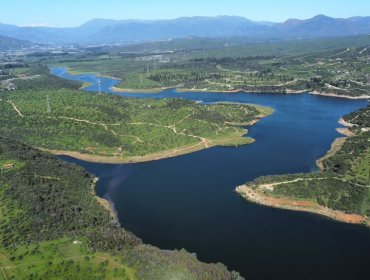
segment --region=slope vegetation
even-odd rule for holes
[[[352,223],[367,223],[369,226],[370,217],[370,106],[368,107],[349,115],[344,118],[352,135],[342,145],[339,150],[325,157],[321,161],[321,172],[306,174],[295,174],[287,175],[262,177],[237,188],[237,192],[248,200],[270,206],[302,211],[307,211],[327,216],[342,221]]]
[[[43,86],[44,76],[39,77],[17,85],[25,89],[8,92],[1,95],[0,108],[0,130],[2,134],[34,146],[49,150],[58,154],[68,154],[91,161],[114,162],[144,161],[174,156],[218,145],[239,145],[251,143],[253,139],[246,137],[242,137],[247,131],[241,125],[247,125],[272,112],[268,109],[250,105],[232,104],[222,104],[204,105],[180,99],[150,100],[131,99],[113,95],[89,93],[60,87],[58,82],[56,88]],[[71,83],[69,87],[74,87],[75,83]],[[45,81],[52,81],[51,77]]]
[[[184,250],[178,251],[166,251],[144,244],[137,237],[121,228],[107,210],[99,204],[94,194],[94,177],[78,166],[65,163],[53,157],[28,146],[0,137],[0,267],[2,279],[211,279],[238,279],[238,273],[231,273],[221,264],[205,264],[198,261],[195,257]]]

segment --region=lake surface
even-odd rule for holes
[[[298,95],[199,93],[179,93],[174,90],[168,90],[157,94],[116,93],[120,95],[141,98],[160,98],[177,97],[206,102],[228,101],[263,105],[275,108],[276,112],[249,129],[248,135],[256,139],[255,143],[237,148],[225,147],[216,147],[179,157],[144,163],[115,165],[90,163],[63,156],[62,159],[79,164],[99,177],[97,192],[99,196],[107,198],[113,203],[122,226],[134,233],[144,241],[164,249],[185,248],[190,252],[196,252],[200,260],[208,262],[223,262],[231,269],[237,270],[247,279],[370,279],[370,230],[364,227],[335,222],[320,216],[265,207],[246,202],[234,192],[236,186],[262,175],[316,171],[315,160],[326,152],[334,139],[340,135],[335,130],[339,117],[367,105],[367,100],[347,100],[302,94]],[[119,81],[101,77],[101,90],[112,94],[110,87]],[[79,75],[72,78],[95,83],[100,79],[92,75]],[[52,73],[65,78],[71,78],[64,69],[53,68]],[[96,84],[87,89],[95,91],[99,90]]]

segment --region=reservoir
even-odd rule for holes
[[[163,249],[185,249],[190,252],[195,252],[200,260],[207,262],[223,262],[229,269],[238,271],[247,279],[370,279],[370,230],[366,227],[335,222],[323,217],[311,214],[270,208],[250,203],[240,198],[234,191],[235,187],[259,176],[267,175],[317,171],[315,161],[327,151],[335,138],[340,136],[334,128],[341,127],[337,122],[340,117],[367,105],[367,100],[350,100],[301,94],[292,95],[233,93],[178,92],[171,89],[156,94],[116,93],[120,95],[138,98],[183,98],[207,103],[225,101],[257,104],[274,108],[276,112],[249,128],[248,136],[257,140],[252,144],[239,147],[216,147],[177,157],[150,162],[131,164],[102,164],[90,163],[64,156],[60,158],[80,165],[100,178],[97,187],[98,195],[111,201],[115,208],[121,225],[148,243]],[[98,78],[92,74],[71,76],[62,68],[52,68],[52,73],[63,78],[79,80],[93,84],[85,90],[99,91],[98,80],[102,91],[112,93],[110,88],[120,82],[109,78]]]

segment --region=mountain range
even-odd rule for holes
[[[332,18],[323,15],[319,15],[307,20],[290,19],[282,23],[262,22],[255,22],[242,17],[230,16],[204,17],[186,17],[169,20],[124,20],[94,19],[87,22],[78,27],[66,28],[36,27],[21,27],[13,25],[0,24],[0,35],[36,43],[49,44],[78,43],[84,44],[89,43],[115,43],[164,40],[192,36],[213,38],[232,37],[241,37],[275,39],[313,38],[322,37],[337,37],[370,34],[370,17]]]

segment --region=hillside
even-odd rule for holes
[[[6,50],[19,48],[24,47],[29,47],[33,45],[31,42],[23,40],[21,40],[9,37],[3,36],[0,35],[0,51],[4,51]]]
[[[110,213],[102,206],[106,204],[94,196],[94,176],[85,172],[82,168],[62,162],[51,156],[18,142],[0,137],[0,266],[2,279],[148,279],[210,279],[239,279],[238,273],[229,273],[223,264],[205,264],[200,262],[192,255],[183,250],[177,251],[161,250],[155,247],[143,244],[140,239],[120,227]]]
[[[0,130],[2,134],[21,141],[36,147],[44,148],[57,154],[66,154],[92,161],[103,162],[134,162],[151,160],[175,156],[214,146],[241,145],[251,143],[252,139],[248,137],[242,137],[247,131],[240,126],[253,122],[266,115],[271,113],[271,110],[254,106],[235,104],[222,104],[204,105],[189,101],[179,99],[151,100],[130,99],[114,95],[105,95],[69,89],[75,87],[75,82],[64,82],[68,89],[59,87],[61,79],[46,74],[37,76],[32,79],[15,81],[18,90],[1,94],[0,107]],[[50,99],[50,113],[47,109],[46,102]],[[54,82],[55,88],[50,87]]]

